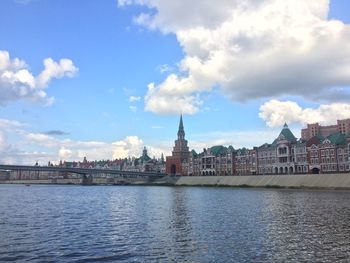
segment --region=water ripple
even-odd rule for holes
[[[192,187],[179,188],[163,187],[122,187],[38,186],[25,187],[18,185],[0,185],[0,262],[178,262],[350,262],[350,192],[332,191],[316,191],[243,189]]]

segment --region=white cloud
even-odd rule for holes
[[[76,74],[78,70],[70,59],[61,59],[58,63],[52,60],[52,58],[45,58],[44,63],[45,69],[37,76],[36,80],[38,87],[46,87],[53,78],[57,78],[58,79],[66,76],[68,77],[72,77]]]
[[[65,147],[63,146],[59,149],[58,153],[58,157],[62,160],[67,160],[71,158],[72,156],[73,158],[73,152]]]
[[[129,102],[131,103],[136,102],[141,100],[141,97],[139,96],[129,96]]]
[[[238,131],[225,131],[227,132],[217,131],[200,134],[192,134],[193,139],[189,138],[189,147],[196,150],[198,152],[202,152],[204,147],[205,148],[211,147],[217,145],[222,145],[227,146],[232,145],[236,149],[245,147],[248,148],[252,148],[256,146],[260,146],[265,143],[272,143],[278,136],[282,128],[281,126],[275,129],[270,129]],[[297,138],[300,131],[291,130]]]
[[[44,70],[36,77],[29,71],[25,62],[17,58],[11,59],[9,53],[3,50],[0,50],[0,107],[12,101],[23,100],[45,104],[50,104],[53,102],[53,98],[48,97],[45,89],[53,78],[72,77],[75,75],[78,70],[70,59],[62,59],[57,63],[50,58],[44,59]]]
[[[182,94],[182,92],[176,93],[176,85],[177,81],[175,76],[173,74],[174,78],[170,77],[167,81],[167,85],[168,84],[175,89],[174,90],[165,85],[165,88],[162,86],[157,87],[152,83],[148,85],[148,91],[145,97],[145,110],[159,114],[194,114],[198,112],[203,102],[198,95],[194,95],[186,94]],[[172,84],[168,83],[172,82]]]
[[[222,0],[219,5],[209,0],[179,1],[165,0],[118,0],[119,6],[132,5],[143,5],[151,10],[147,13],[140,14],[133,20],[138,24],[167,33],[174,33],[185,54],[177,75],[171,74],[160,84],[150,84],[145,100],[145,110],[161,114],[198,112],[200,105],[200,94],[204,91],[209,91],[215,86],[219,86],[223,94],[235,101],[245,101],[258,98],[282,97],[287,95],[298,96],[316,101],[324,100],[329,101],[349,100],[350,70],[350,26],[338,20],[328,20],[329,0]]]
[[[117,141],[113,143],[112,142],[113,150],[113,158],[125,158],[129,156],[140,156],[142,152],[143,145],[143,141],[137,136],[128,136],[123,140]]]
[[[61,160],[72,161],[77,161],[82,160],[84,156],[89,160],[102,160],[120,158],[125,158],[129,156],[133,156],[138,157],[142,155],[142,150],[145,145],[142,139],[137,136],[127,136],[123,139],[114,142],[92,141],[79,141],[58,137],[53,134],[37,133],[29,131],[27,126],[15,120],[0,119],[0,163],[13,164],[25,164],[32,165],[37,161],[41,164],[45,164],[49,161],[57,163]],[[159,143],[155,143],[147,147],[150,156],[155,156],[160,157],[161,153],[169,146],[159,145]]]
[[[4,119],[0,119],[0,129],[2,129],[17,128],[21,127],[25,126],[25,125],[17,121],[13,120]]]
[[[259,114],[260,118],[264,120],[269,127],[275,127],[282,126],[285,122],[289,123],[287,124],[296,123],[304,125],[308,123],[315,123],[317,122],[324,125],[334,124],[337,119],[343,119],[350,118],[350,104],[337,103],[322,105],[317,108],[303,108],[295,102],[289,101],[285,101],[271,100],[261,105]]]

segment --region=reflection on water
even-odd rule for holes
[[[98,186],[94,187],[72,186],[26,186],[0,185],[0,261],[61,262],[115,261],[128,262],[172,261],[177,262],[304,262],[350,262],[350,192],[332,191],[314,191],[184,187],[168,187]]]

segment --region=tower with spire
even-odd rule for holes
[[[181,113],[180,118],[179,126],[177,134],[177,138],[175,141],[175,146],[173,147],[172,156],[167,156],[166,159],[166,172],[169,174],[185,175],[184,166],[188,162],[189,154],[189,149],[187,140],[185,138],[185,134],[182,115]]]

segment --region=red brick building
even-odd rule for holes
[[[332,134],[340,132],[341,133],[345,134],[349,134],[350,132],[350,119],[345,119],[341,120],[337,120],[337,124],[333,125],[326,126],[322,126],[317,123],[309,124],[307,124],[307,128],[302,129],[301,134],[301,138],[306,141],[307,140],[311,139],[312,137],[317,136],[327,137]]]
[[[185,139],[185,133],[183,123],[182,116],[181,114],[180,119],[179,127],[177,135],[178,137],[176,141],[175,139],[175,145],[172,152],[172,156],[167,156],[166,159],[166,173],[176,175],[187,175],[188,173],[187,169],[188,171],[189,149],[187,143],[189,143]]]

